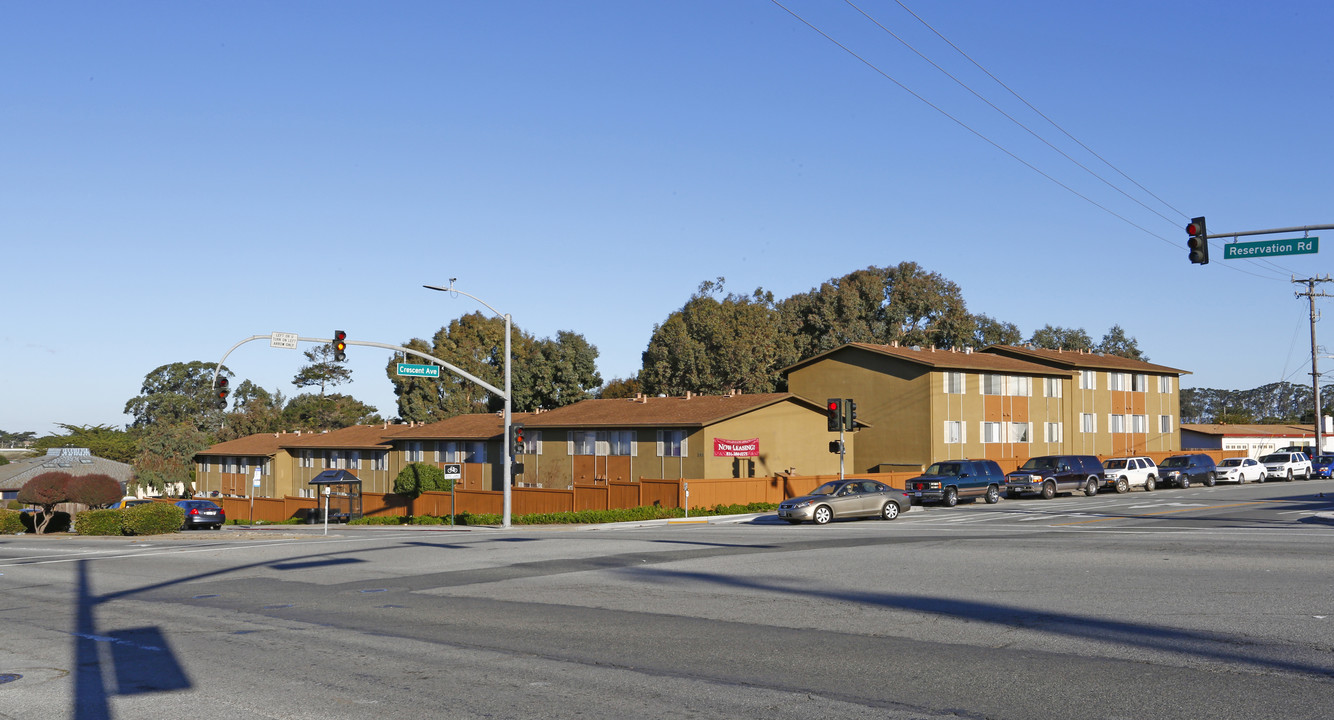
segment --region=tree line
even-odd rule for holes
[[[755,393],[787,390],[782,369],[852,341],[943,348],[1027,343],[1042,348],[1104,352],[1147,361],[1135,340],[1116,324],[1096,343],[1085,329],[1045,325],[1025,338],[1016,324],[969,311],[957,284],[910,261],[887,267],[866,267],[781,300],[761,287],[746,295],[727,292],[724,278],[703,282],[681,307],[656,324],[635,376],[604,381],[597,368],[598,349],[580,333],[563,329],[550,338],[537,338],[516,325],[511,332],[513,410],[552,409],[595,397],[624,397],[638,393],[680,395],[688,391],[717,394],[733,389]],[[138,395],[128,400],[123,411],[134,419],[124,430],[103,426],[59,425],[66,432],[34,440],[34,450],[66,446],[88,447],[95,455],[133,464],[137,482],[159,489],[192,479],[194,454],[214,444],[253,434],[297,429],[319,431],[384,421],[376,408],[334,391],[352,377],[328,345],[309,349],[291,384],[299,389],[319,388],[289,397],[246,380],[237,383],[228,407],[218,407],[212,383],[215,365],[204,361],[171,362],[147,373]],[[455,319],[427,339],[411,338],[400,344],[454,365],[498,387],[504,384],[504,320],[477,312]],[[396,419],[429,423],[462,414],[500,410],[503,399],[448,371],[439,378],[397,377],[397,357],[391,357],[384,368],[396,396]],[[235,375],[224,366],[220,372],[229,379]]]

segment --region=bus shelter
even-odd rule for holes
[[[316,496],[320,501],[316,510],[308,515],[310,522],[320,522],[324,520],[325,505],[324,498],[327,487],[327,509],[329,522],[344,522],[362,517],[362,482],[350,472],[340,469],[328,469],[317,474],[308,484],[316,488]]]

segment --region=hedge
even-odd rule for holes
[[[171,533],[179,531],[184,523],[184,510],[173,504],[154,502],[134,506],[121,511],[123,515],[123,532],[127,535],[151,535]]]
[[[118,509],[99,509],[97,510],[88,510],[78,514],[75,520],[75,531],[78,535],[93,536],[119,536],[124,534],[123,522],[124,518],[123,511]]]
[[[17,511],[11,510],[0,509],[0,534],[11,535],[26,532],[22,519],[23,513]]]

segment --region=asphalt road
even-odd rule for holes
[[[0,718],[150,718],[204,716],[231,718],[1059,718],[1324,718],[1334,706],[1334,520],[1334,481],[1313,481],[965,504],[955,508],[917,508],[896,520],[790,526],[769,516],[724,523],[565,528],[437,529],[336,528],[326,537],[313,527],[191,533],[148,539],[17,536],[0,541]]]

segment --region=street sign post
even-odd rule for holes
[[[403,377],[425,377],[436,378],[440,377],[440,367],[435,365],[423,364],[398,363],[396,371],[397,375]]]
[[[1307,237],[1242,243],[1236,242],[1223,245],[1224,251],[1224,259],[1252,259],[1266,257],[1305,254],[1314,254],[1318,252],[1318,237]]]

